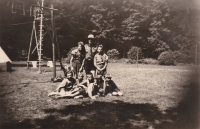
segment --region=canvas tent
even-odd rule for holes
[[[0,45],[0,71],[10,71],[11,69],[11,60],[9,58],[6,54],[1,47]]]

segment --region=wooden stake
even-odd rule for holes
[[[30,16],[32,16],[32,6],[30,6]]]
[[[56,68],[55,55],[55,38],[54,27],[54,23],[53,10],[51,10],[51,15],[52,29],[52,44],[53,58],[53,76],[55,79],[56,75]],[[53,4],[51,4],[51,8],[53,9]]]
[[[198,44],[196,44],[195,47],[195,66],[198,66]]]
[[[25,4],[23,4],[23,14],[21,15],[25,15]]]
[[[55,37],[57,49],[58,56],[60,64],[61,70],[63,70],[65,77],[66,75],[66,71],[64,67],[63,67],[61,54],[60,49],[58,38],[56,31],[55,33]]]
[[[28,55],[27,60],[27,70],[29,68],[29,64],[30,54],[32,43],[32,39],[34,31],[34,26],[35,22],[34,24],[35,20],[33,23],[33,26],[31,36],[29,47]]]
[[[13,13],[17,13],[15,12],[14,11],[14,2],[12,2],[12,8],[11,12]]]
[[[137,49],[137,69],[138,67],[138,47]]]

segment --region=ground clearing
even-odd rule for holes
[[[47,97],[47,94],[51,91],[55,89],[58,84],[50,82],[50,78],[53,76],[52,69],[45,67],[42,74],[38,73],[37,69],[26,70],[26,67],[13,67],[14,72],[8,73],[4,72],[0,73],[0,91],[1,110],[0,114],[1,128],[42,128],[51,129],[74,128],[105,129],[124,129],[133,128],[142,129],[146,128],[151,129],[157,128],[174,129],[197,129],[199,120],[198,119],[199,110],[198,105],[198,93],[197,77],[192,66],[167,66],[145,65],[139,65],[138,69],[136,65],[119,63],[118,63],[110,63],[108,67],[108,72],[112,74],[114,80],[125,95],[121,97],[101,97],[94,101],[88,98],[72,100],[74,99],[61,99],[57,100]],[[63,76],[63,72],[58,68],[57,76]]]

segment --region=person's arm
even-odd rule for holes
[[[93,87],[94,87],[93,83],[89,84],[89,85],[87,89],[88,96],[92,99],[96,99],[96,97],[92,96]]]
[[[104,67],[100,69],[101,71],[105,69],[107,67],[108,63],[109,62],[105,62]]]
[[[74,58],[72,54],[70,61],[70,66],[72,71],[73,69],[72,63]]]
[[[62,88],[65,87],[68,82],[67,78],[66,80],[65,78],[59,85],[56,89],[56,91],[58,91]]]
[[[87,80],[82,81],[81,83],[77,84],[78,86],[81,85],[87,85]]]
[[[88,88],[84,85],[77,85],[80,87],[84,87],[82,88],[86,89]]]
[[[101,70],[97,65],[96,58],[96,54],[94,57],[94,66],[98,69],[96,70]]]
[[[103,95],[105,95],[106,86],[106,82],[104,78],[103,85]]]
[[[87,82],[87,80],[84,80],[84,81],[76,85],[79,87],[82,87],[86,89],[87,87],[86,88]]]
[[[74,59],[74,55],[76,54],[76,50],[78,49],[76,49],[71,52],[70,65],[71,70],[73,70],[73,68],[72,64]]]
[[[83,60],[80,68],[79,71],[82,71],[85,63],[85,57]]]
[[[105,69],[107,67],[108,63],[108,57],[109,56],[105,55],[105,63],[103,68],[101,68],[101,71]]]

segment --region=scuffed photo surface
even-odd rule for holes
[[[40,72],[37,64],[34,69],[32,62],[38,60],[35,35],[31,33],[33,29],[34,13],[34,7],[38,7],[38,0],[0,0],[0,45],[3,50],[11,61],[11,69],[5,73],[7,67],[5,62],[1,63],[2,55],[0,57],[0,129],[56,129],[75,129],[79,128],[90,129],[182,129],[196,129],[200,128],[199,87],[199,72],[200,28],[200,1],[196,0],[191,1],[183,0],[75,0],[44,0],[44,16],[42,36],[42,61],[41,70]],[[99,96],[94,100],[88,97],[75,99],[71,98],[60,98],[48,97],[48,94],[56,89],[60,82],[51,82],[54,75],[54,70],[52,66],[47,66],[47,62],[53,60],[52,43],[52,39],[51,4],[58,10],[53,11],[55,25],[56,65],[56,77],[64,78],[65,71],[61,68],[59,59],[62,59],[62,63],[66,70],[70,69],[70,60],[72,55],[72,51],[76,49],[79,40],[88,45],[88,35],[93,33],[96,44],[103,44],[103,50],[108,56],[108,60],[107,73],[111,74],[114,81],[123,94],[122,96]],[[30,65],[27,70],[27,60],[30,46],[31,36],[32,38],[32,43],[30,55]],[[35,20],[36,37],[39,39],[39,20]]]

